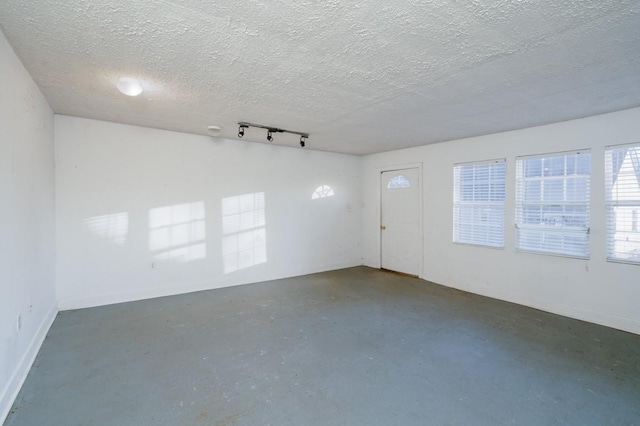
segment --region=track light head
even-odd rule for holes
[[[267,135],[267,140],[270,142],[274,141],[273,140],[272,134],[270,130],[268,130]]]
[[[239,129],[238,133],[238,137],[241,138],[244,136],[245,132],[246,126],[240,126]]]
[[[303,136],[301,136],[300,139],[300,145],[301,147],[305,147],[306,142],[306,138]]]

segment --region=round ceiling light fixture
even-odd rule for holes
[[[220,135],[221,131],[222,130],[220,126],[214,125],[209,125],[207,128],[208,133],[212,136],[216,136]]]
[[[120,92],[126,95],[131,96],[137,96],[141,94],[143,90],[140,80],[130,77],[122,77],[118,80],[117,87]]]

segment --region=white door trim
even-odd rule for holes
[[[378,264],[381,269],[382,262],[382,242],[380,225],[381,227],[382,209],[382,193],[381,176],[383,172],[396,171],[405,169],[418,168],[418,178],[420,183],[419,200],[419,219],[420,245],[419,268],[419,278],[424,278],[424,230],[423,226],[424,214],[423,215],[424,209],[423,205],[424,199],[424,193],[423,170],[422,172],[423,162],[418,163],[400,164],[400,165],[380,167],[378,169],[378,204],[379,204],[377,212],[378,231],[378,240],[379,244],[378,251]]]

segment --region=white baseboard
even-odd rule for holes
[[[631,318],[624,317],[606,312],[595,311],[576,306],[569,305],[555,302],[534,300],[526,298],[520,298],[482,288],[457,283],[447,284],[435,283],[437,284],[463,291],[532,308],[542,311],[578,320],[608,327],[631,333],[640,335],[640,322]],[[434,282],[429,280],[425,279],[427,281]]]
[[[60,311],[79,309],[134,301],[215,289],[256,283],[258,282],[289,278],[310,274],[352,267],[361,266],[361,261],[351,261],[349,262],[331,263],[304,269],[293,269],[284,274],[280,273],[269,274],[259,277],[253,277],[249,279],[227,279],[223,277],[216,280],[207,280],[172,286],[156,287],[147,288],[125,292],[94,295],[69,299],[58,299],[58,307]]]
[[[32,339],[16,368],[9,381],[0,394],[0,424],[4,423],[17,396],[24,383],[45,338],[58,312],[57,308],[54,305],[45,316]]]

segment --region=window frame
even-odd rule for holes
[[[506,158],[498,158],[494,159],[455,163],[453,165],[453,190],[452,241],[454,244],[481,247],[500,250],[504,250],[506,245],[506,204],[507,192],[506,192],[508,168]],[[478,205],[500,206],[502,210],[502,222],[501,226],[502,236],[502,241],[501,245],[496,245],[479,242],[460,241],[459,235],[461,218],[458,209],[467,202],[463,202],[459,200],[459,195],[461,191],[462,182],[457,177],[459,168],[466,166],[472,166],[493,165],[500,164],[504,166],[504,173],[502,201],[488,201],[478,202]]]
[[[604,196],[605,218],[605,242],[606,262],[619,263],[631,265],[640,265],[640,260],[635,261],[612,256],[612,250],[611,239],[616,237],[610,234],[612,230],[610,222],[611,218],[610,213],[612,208],[615,206],[613,200],[610,198],[614,183],[610,174],[612,165],[610,162],[609,152],[625,148],[638,148],[640,151],[640,141],[637,142],[605,146],[604,151],[604,164],[605,192]],[[636,233],[640,232],[640,227],[638,223],[638,211],[640,211],[640,199],[634,203],[623,203],[627,207],[632,207],[632,226],[633,224],[633,213],[636,212],[636,222],[637,230],[628,232]]]
[[[573,259],[588,260],[591,256],[591,204],[592,194],[591,185],[593,170],[593,162],[590,148],[518,156],[514,159],[516,164],[515,195],[515,240],[514,245],[517,252],[569,258]],[[579,203],[566,200],[568,177],[573,176],[567,174],[567,164],[565,160],[562,176],[544,176],[544,169],[541,169],[541,176],[525,177],[524,161],[532,159],[551,159],[555,157],[566,158],[569,155],[589,154],[589,173],[585,175],[574,175],[587,178],[585,201]],[[542,206],[584,206],[585,210],[586,228],[565,228],[563,224],[561,229],[554,229],[541,224],[523,224],[524,207],[527,204],[538,204]],[[586,236],[586,255],[572,253],[520,247],[520,232],[524,231],[539,231],[541,235],[548,233],[567,236],[573,234]],[[531,201],[527,203],[524,197],[526,182],[550,180],[560,180],[562,177],[563,187],[563,201]]]

